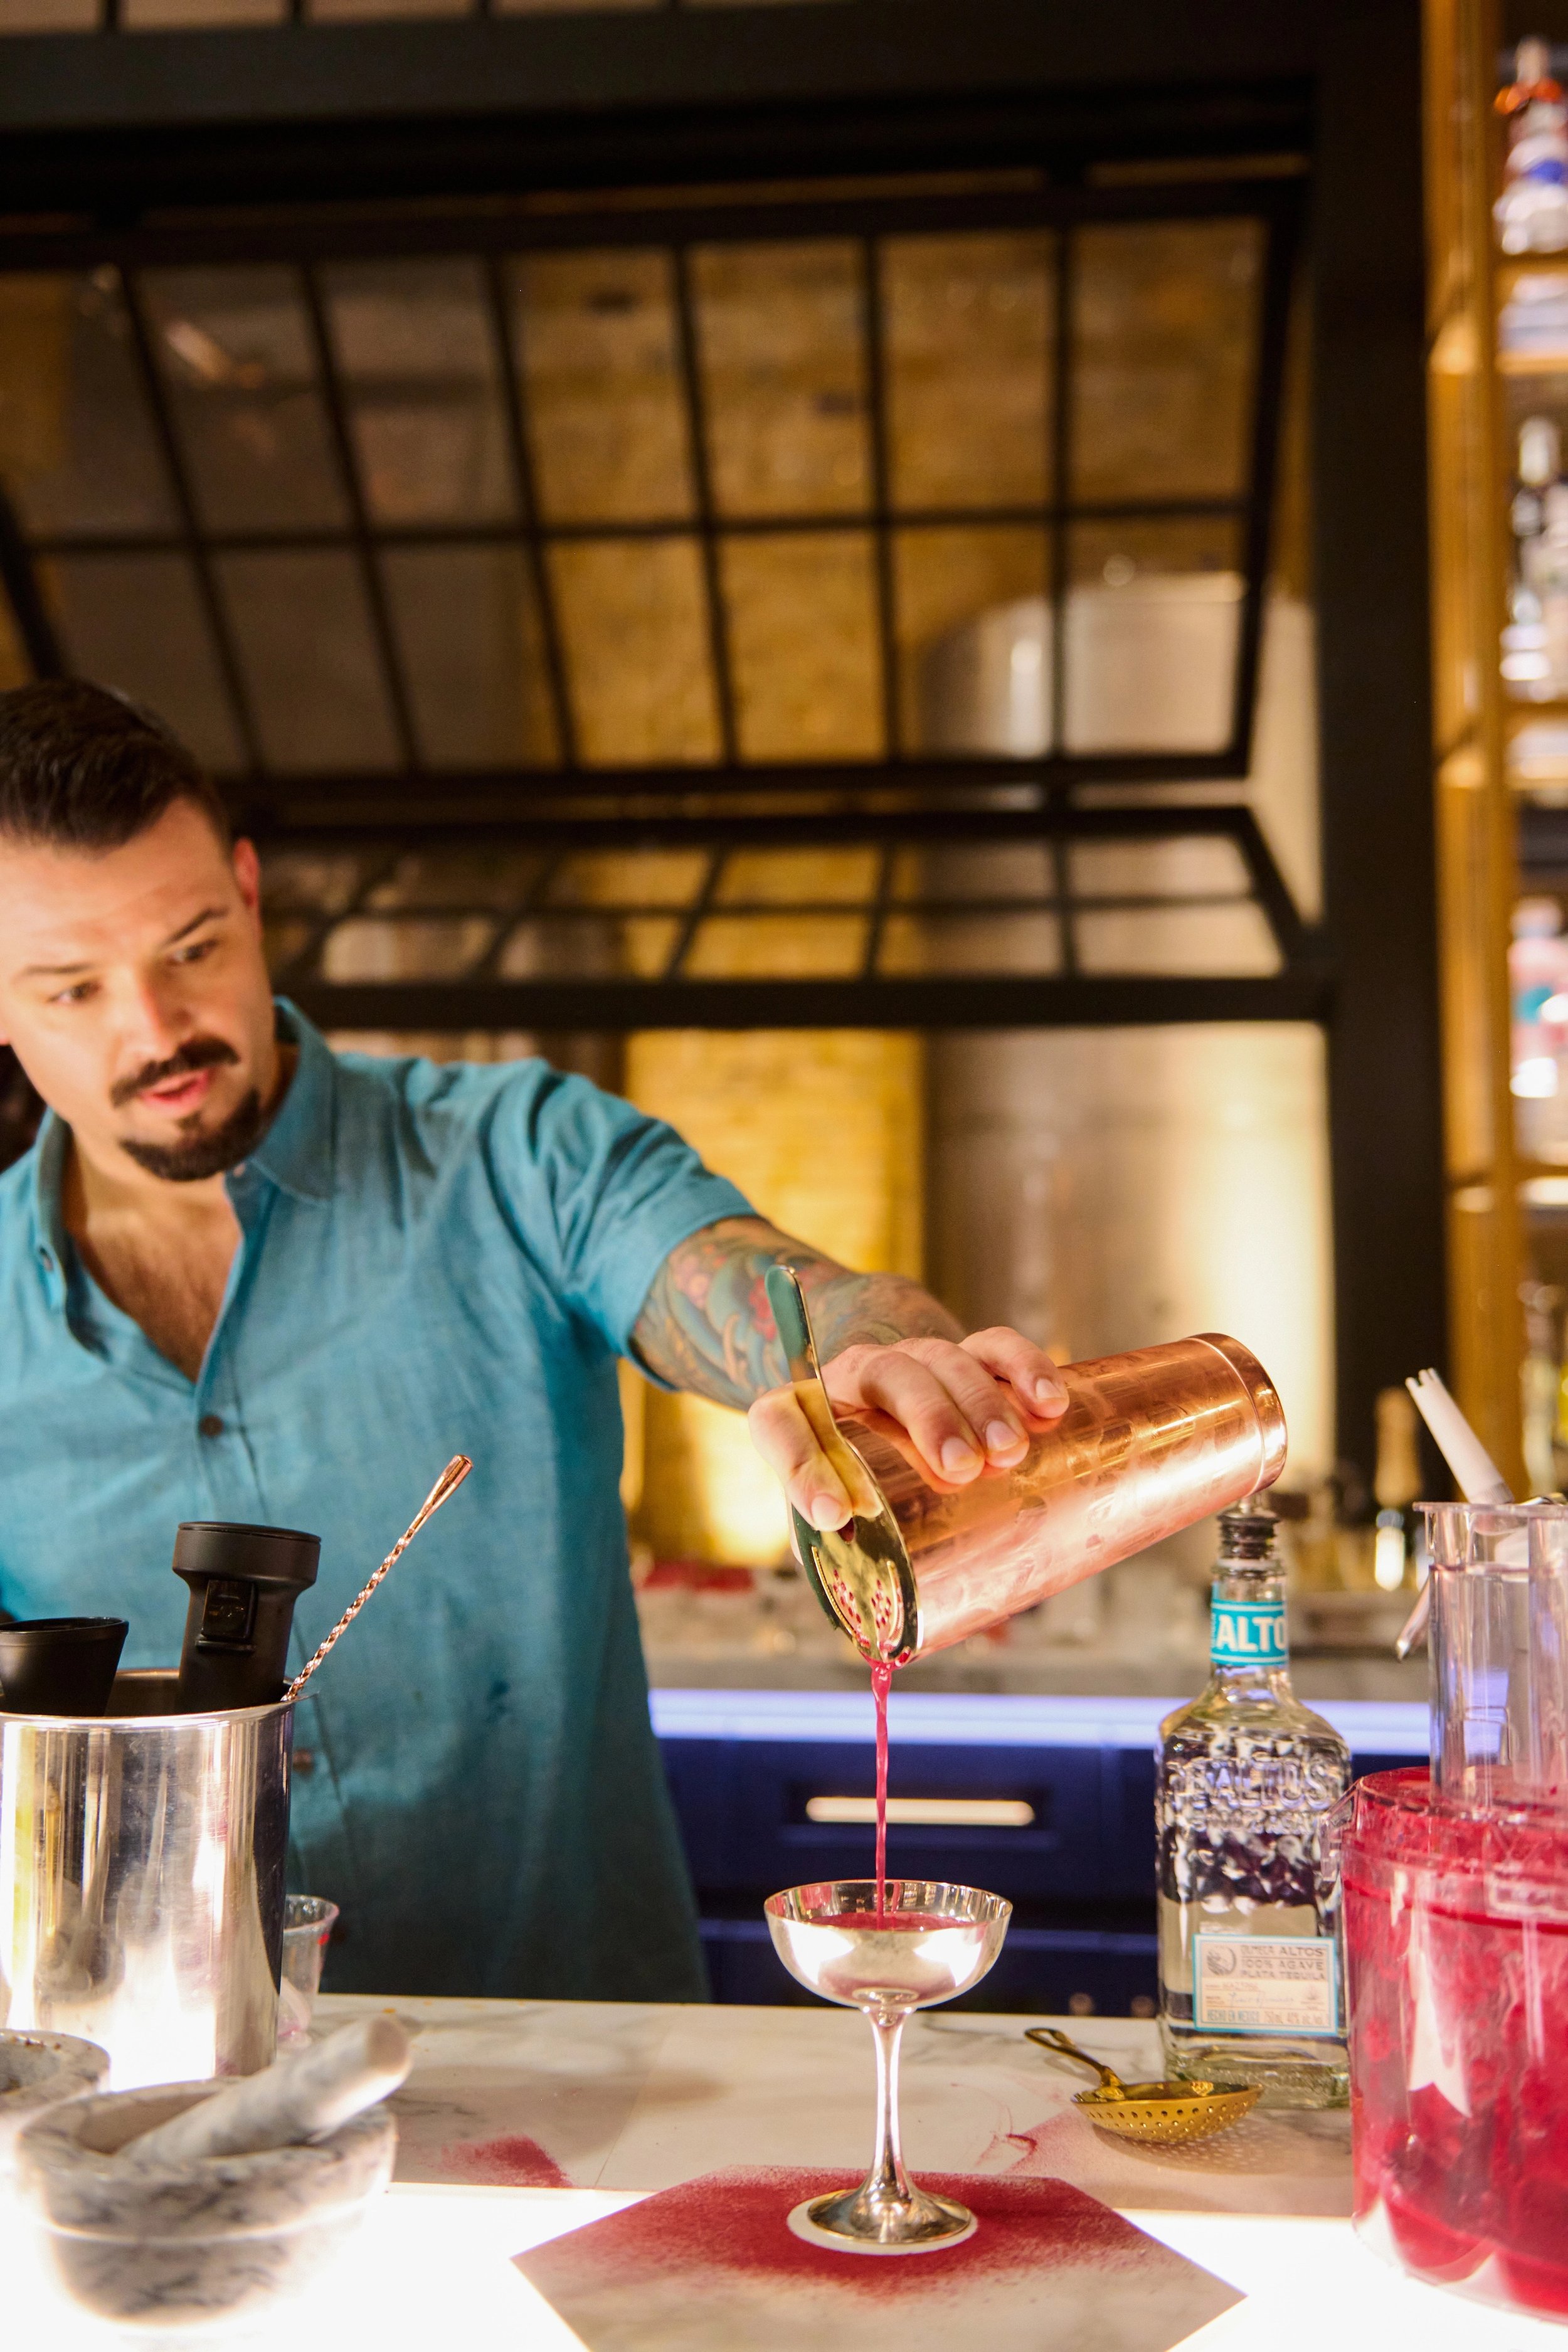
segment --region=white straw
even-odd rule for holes
[[[1487,1505],[1507,1505],[1514,1500],[1511,1491],[1435,1369],[1428,1368],[1405,1384],[1467,1502]],[[1395,1654],[1403,1661],[1426,1635],[1430,1606],[1430,1582],[1422,1591],[1394,1644]]]
[[[1467,1502],[1479,1504],[1509,1504],[1514,1499],[1510,1489],[1436,1370],[1429,1368],[1405,1383]]]

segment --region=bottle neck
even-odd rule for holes
[[[1233,1692],[1253,1687],[1276,1695],[1289,1694],[1290,1685],[1284,1571],[1277,1559],[1250,1563],[1220,1561],[1212,1582],[1210,1676],[1217,1687]]]

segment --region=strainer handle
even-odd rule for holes
[[[1110,2068],[1094,2058],[1058,2030],[1038,2027],[1026,2030],[1026,2037],[1038,2044],[1068,2056],[1093,2070],[1099,2077],[1102,2087],[1109,2090],[1121,2088],[1120,2078]]]

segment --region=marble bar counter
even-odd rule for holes
[[[1069,2310],[995,2307],[909,2327],[924,2266],[830,2256],[837,2319],[820,2282],[783,2269],[756,2292],[757,2327],[733,2326],[721,2306],[725,2239],[746,2191],[703,2177],[767,2167],[783,2181],[816,2170],[858,2175],[868,2155],[874,2084],[869,2036],[858,2015],[837,2010],[327,1997],[319,2004],[316,2032],[380,2010],[399,2017],[415,2039],[415,2067],[393,2103],[400,2131],[396,2176],[352,2253],[318,2292],[307,2323],[218,2342],[374,2344],[377,2352],[746,2352],[780,2344],[952,2345],[982,2325],[990,2352],[1169,2352],[1179,2340],[1206,2352],[1378,2352],[1417,2341],[1425,2352],[1563,2352],[1563,2333],[1406,2281],[1352,2234],[1347,2115],[1253,2116],[1230,2134],[1181,2151],[1138,2148],[1099,2134],[1071,2104],[1079,2071],[1024,2041],[1024,2016],[933,2011],[911,2020],[904,2050],[905,2155],[918,2176],[966,2176],[970,2200],[1004,2213],[1033,2198],[1079,2212],[1084,2190],[1143,2232],[1143,2271],[1174,2254],[1201,2268],[1161,2285],[1177,2314],[1197,2295],[1205,2318],[1168,2320],[1122,2264],[1079,2253],[1079,2304]],[[615,2271],[616,2240],[656,2199],[678,2208],[686,2183],[684,2269],[612,2329],[568,2326],[552,2282]],[[30,2256],[19,2212],[0,2195],[0,2266],[15,2341],[66,2352],[108,2352],[125,2344],[64,2308]],[[1129,2078],[1159,2072],[1155,2029],[1134,2019],[1057,2021]]]
[[[321,2001],[317,2031],[380,2008],[397,2015],[415,2037],[415,2069],[395,2103],[401,2134],[396,2179],[340,2301],[363,2324],[374,2309],[378,2352],[437,2344],[475,2352],[565,2352],[583,2342],[519,2271],[514,2259],[678,2184],[738,2167],[863,2168],[869,2151],[874,2080],[868,2033],[858,2014],[826,2007],[749,2009],[334,1997]],[[1136,2148],[1096,2132],[1071,2100],[1089,2077],[1025,2041],[1022,2016],[933,2011],[911,2020],[904,2044],[904,2153],[914,2171],[1062,2180],[1088,2191],[1246,2297],[1185,2339],[1204,2352],[1349,2352],[1418,2340],[1426,2352],[1563,2352],[1562,2331],[1487,2310],[1403,2278],[1352,2234],[1348,2115],[1254,2116],[1230,2134],[1178,2152]],[[1126,2018],[1055,2021],[1130,2079],[1160,2072],[1153,2025]],[[751,2338],[702,2326],[696,2311],[673,2326],[652,2315],[638,2343],[656,2352],[716,2345],[741,2352]],[[1109,2308],[1083,2340],[1103,2347],[1121,2341]],[[1079,2335],[1052,2331],[1057,2352]]]

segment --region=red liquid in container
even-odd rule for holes
[[[961,1915],[926,1914],[912,1910],[903,1912],[895,1908],[890,1911],[813,1914],[809,1925],[843,1929],[859,1935],[868,1931],[899,1934],[965,1931],[978,1939],[985,1931],[984,1923],[973,1921]]]
[[[1417,2275],[1506,2305],[1568,2316],[1568,1822],[1549,1813],[1463,1814],[1435,1804],[1425,1772],[1371,1775],[1350,1792],[1343,1851],[1356,2225]]]

